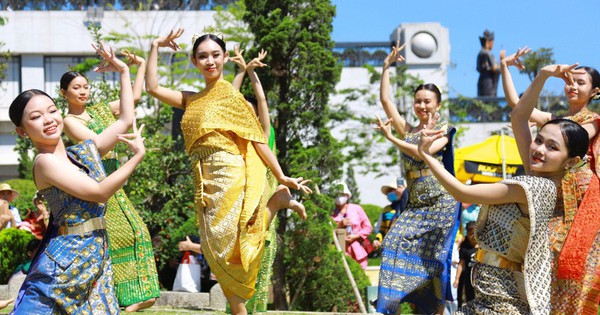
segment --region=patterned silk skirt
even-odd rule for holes
[[[455,314],[530,314],[530,310],[528,304],[524,284],[523,273],[480,263],[476,263],[473,267],[472,272],[472,283],[475,290],[475,298],[459,309]]]
[[[451,249],[458,226],[459,205],[432,176],[418,178],[415,182],[409,183],[409,200],[406,208],[399,216],[384,239],[381,265],[380,270],[377,306],[377,311],[386,314],[395,314],[401,302],[413,302],[420,312],[428,314],[433,313],[447,300],[453,300],[450,288]]]
[[[106,216],[109,252],[113,266],[115,290],[120,306],[127,306],[153,298],[159,297],[160,292],[152,244],[149,232],[141,217],[133,206],[123,190],[119,189],[107,202]]]
[[[225,294],[234,294],[244,299],[250,299],[255,292],[255,285],[264,247],[267,225],[268,214],[266,204],[269,188],[266,184],[266,175],[263,168],[261,184],[261,169],[256,170],[250,167],[246,167],[246,163],[263,163],[259,161],[245,161],[242,155],[235,155],[222,151],[218,151],[200,159],[194,162],[194,170],[196,190],[196,207],[201,245],[203,253]]]
[[[111,263],[106,248],[106,235],[104,230],[97,230],[83,236],[75,235],[69,235],[46,237],[49,241],[41,245],[28,273],[11,314],[36,315],[65,314],[103,315],[108,314],[119,314],[119,309],[113,288]],[[56,233],[54,228],[50,233]]]

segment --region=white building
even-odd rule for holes
[[[0,15],[8,20],[7,24],[0,28],[0,41],[5,43],[4,49],[8,49],[12,56],[8,64],[7,76],[0,88],[0,180],[17,177],[18,156],[13,150],[16,143],[16,136],[8,115],[8,108],[13,99],[23,90],[35,88],[48,92],[51,96],[55,96],[61,75],[68,70],[69,66],[74,65],[95,54],[90,44],[93,40],[85,25],[89,23],[101,23],[103,35],[112,32],[134,34],[139,40],[136,46],[149,47],[149,39],[144,37],[148,35],[163,35],[172,29],[182,27],[186,30],[179,41],[190,41],[194,32],[202,32],[205,27],[214,25],[213,11],[91,11],[0,11]],[[409,43],[416,49],[408,49],[407,62],[412,69],[426,80],[432,81],[447,90],[446,68],[449,58],[449,50],[448,31],[438,23],[403,24],[391,34],[390,43],[396,38],[410,40],[416,35],[421,36]],[[380,186],[401,175],[399,166],[389,169],[390,176],[376,178],[371,174],[357,176],[362,202],[380,205],[388,203],[379,191]],[[349,66],[344,68],[337,89],[356,87],[366,87],[378,95],[379,85],[370,85],[367,70],[360,66]],[[386,116],[380,106],[368,107],[359,101],[350,106],[355,111],[370,115],[377,112],[381,118]],[[469,141],[463,143],[464,145],[482,141],[488,134],[472,128],[469,132],[480,137],[468,137]],[[384,57],[389,51],[389,43],[379,43],[379,55]],[[332,96],[332,103],[341,102],[340,96]],[[418,58],[418,54],[431,55],[425,58]],[[359,128],[371,129],[371,126],[355,126]],[[427,51],[432,49],[432,39],[435,45],[434,51]],[[425,60],[435,60],[435,62],[422,62]],[[430,34],[435,36],[429,37],[422,34]]]

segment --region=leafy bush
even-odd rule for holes
[[[23,230],[19,230],[15,228],[7,228],[0,231],[0,244],[3,244],[0,248],[0,268],[0,284],[6,284],[19,265],[27,260],[27,246],[30,241],[35,238],[30,232]]]
[[[11,179],[4,182],[8,183],[12,189],[16,190],[19,193],[18,197],[10,204],[18,208],[21,216],[22,217],[28,213],[27,209],[33,209],[33,204],[32,199],[35,194],[37,190],[33,180],[25,179]]]
[[[298,309],[309,310],[319,312],[338,312],[342,313],[355,312],[360,312],[357,301],[351,286],[350,282],[343,266],[342,259],[346,259],[358,288],[361,293],[361,298],[365,301],[364,293],[366,287],[370,285],[369,280],[361,266],[349,256],[330,247],[320,259],[316,259],[314,270],[308,274],[303,286],[298,293],[298,297],[295,303],[291,305],[293,309]],[[301,277],[289,279],[290,282],[303,280]]]

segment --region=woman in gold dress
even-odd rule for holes
[[[239,91],[223,78],[223,67],[229,57],[223,40],[212,34],[206,34],[194,39],[191,61],[205,78],[206,88],[200,92],[176,91],[158,85],[158,47],[169,47],[176,50],[180,47],[173,41],[183,34],[183,28],[153,40],[148,59],[146,85],[148,93],[171,106],[185,110],[181,123],[186,149],[191,158],[195,182],[195,205],[202,250],[221,286],[234,314],[246,314],[245,301],[252,297],[269,224],[279,209],[290,207],[305,220],[306,216],[304,206],[293,202],[288,188],[277,190],[271,197],[268,192],[266,169],[270,168],[279,183],[306,193],[311,192],[302,178],[291,178],[283,174],[275,156],[268,146],[261,126],[256,116]]]

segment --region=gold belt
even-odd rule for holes
[[[476,253],[475,260],[481,263],[509,270],[518,271],[522,272],[522,265],[523,264],[511,261],[500,255],[496,253],[484,250],[480,248]]]
[[[103,159],[117,159],[117,155],[115,151],[109,151],[109,152],[105,154],[102,158]]]
[[[428,168],[420,170],[412,171],[407,172],[406,176],[410,179],[414,179],[426,176],[431,176],[432,174],[431,170]]]
[[[106,228],[105,217],[96,217],[88,220],[80,224],[73,226],[60,226],[58,229],[58,235],[63,235],[76,234],[82,235],[89,232]]]

